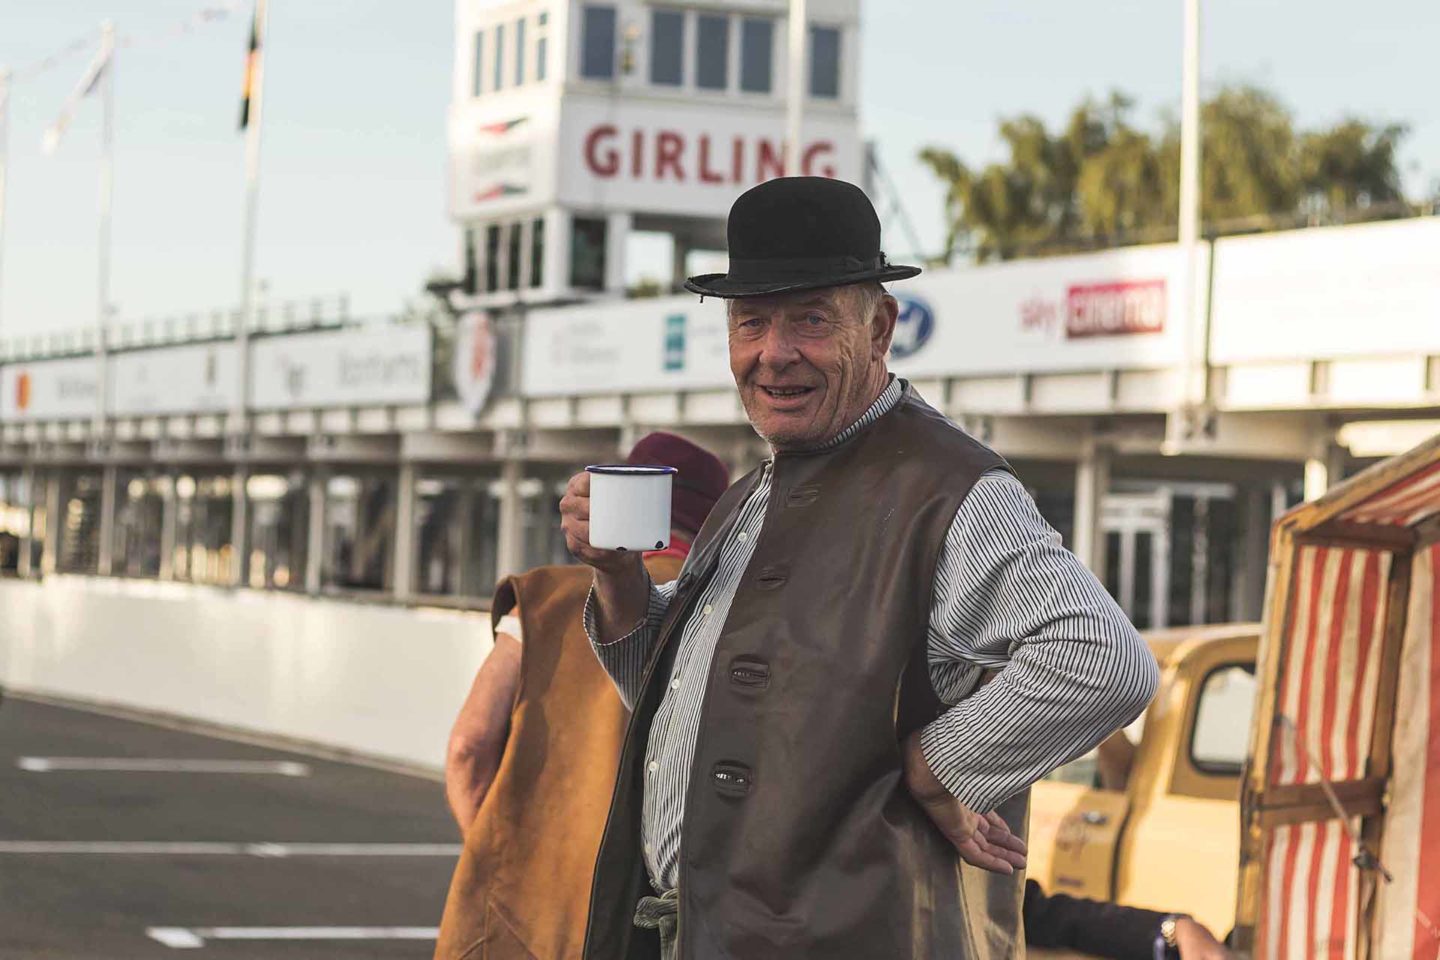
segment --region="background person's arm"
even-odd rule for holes
[[[468,829],[480,807],[498,770],[509,734],[511,713],[520,682],[522,650],[520,641],[506,633],[497,631],[493,648],[480,667],[454,724],[448,743],[445,770],[445,782],[447,801],[462,833]]]

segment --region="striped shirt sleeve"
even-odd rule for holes
[[[935,776],[960,800],[975,811],[989,811],[1052,770],[1091,749],[1109,733],[1133,720],[1145,708],[1158,686],[1158,667],[1143,640],[1095,576],[1060,541],[1019,481],[1003,470],[983,475],[961,506],[942,547],[929,632],[929,654],[933,673],[948,662],[964,664],[971,670],[999,668],[993,680],[948,710],[922,731],[921,748]]]
[[[600,642],[595,621],[595,593],[592,585],[584,607],[584,628],[600,663],[615,685],[627,709],[631,709],[640,692],[646,665],[657,637],[660,625],[676,592],[676,581],[656,585],[646,570],[645,575],[649,600],[645,619],[627,634],[613,641]]]

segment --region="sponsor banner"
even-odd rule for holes
[[[504,216],[518,210],[531,211],[555,201],[554,160],[557,125],[555,103],[535,95],[518,94],[506,96],[504,110],[484,99],[457,109],[451,119],[450,207],[452,216],[459,219]]]
[[[496,365],[496,338],[488,317],[484,311],[473,311],[460,318],[456,328],[452,366],[452,376],[459,400],[474,416],[482,413],[490,398]]]
[[[135,351],[113,355],[109,369],[110,413],[125,416],[226,412],[233,408],[238,398],[240,383],[238,356],[234,342],[223,341],[214,343]]]
[[[658,102],[624,101],[570,95],[565,102],[559,130],[557,170],[560,202],[581,207],[724,218],[736,197],[747,188],[784,174],[786,134],[784,112],[739,105],[687,103],[683,108]],[[860,182],[863,155],[855,116],[827,116],[818,111],[807,117],[800,163],[802,173]]]
[[[251,342],[251,407],[258,410],[361,405],[421,404],[430,400],[432,360],[430,327],[423,325],[395,325],[269,337]]]
[[[611,305],[569,308],[531,313],[525,319],[521,393],[528,396],[581,395],[599,393],[713,389],[734,386],[729,370],[724,303],[713,298],[701,304],[695,296],[686,296],[653,299],[639,299]]]
[[[1211,354],[1214,363],[1342,357],[1384,354],[1429,355],[1440,353],[1440,216],[1397,221],[1218,239],[1215,249]]]
[[[892,286],[900,306],[890,365],[897,374],[912,377],[976,376],[988,374],[1162,368],[1183,362],[1186,330],[1182,315],[1184,258],[1174,245],[932,272]],[[733,385],[728,366],[724,303],[685,296],[531,313],[526,319],[522,392],[532,396],[718,388]],[[1203,284],[1206,267],[1203,252],[1195,269]]]
[[[91,418],[97,414],[100,376],[97,361],[92,356],[79,358],[12,363],[0,368],[0,420],[9,421],[42,420],[74,420]]]
[[[922,273],[921,277],[893,285],[901,307],[890,367],[901,376],[924,377],[1158,368],[1184,363],[1187,326],[1183,311],[1185,257],[1177,245],[1164,245]],[[1203,248],[1196,261],[1197,292],[1203,298],[1206,258]]]

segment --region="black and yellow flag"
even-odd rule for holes
[[[242,132],[248,127],[251,113],[251,101],[255,91],[257,76],[261,68],[262,46],[263,39],[261,35],[265,0],[256,0],[245,65],[239,128]]]

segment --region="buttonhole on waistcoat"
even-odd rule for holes
[[[688,589],[695,579],[692,573],[684,573],[679,579],[677,585],[677,592],[682,592]]]
[[[787,492],[785,503],[787,507],[801,507],[811,505],[818,499],[821,487],[818,482],[799,483]]]
[[[733,796],[742,796],[748,793],[751,787],[753,780],[751,769],[742,764],[722,761],[716,764],[712,772],[712,779],[718,792],[724,795]]]
[[[784,585],[788,579],[788,570],[785,566],[773,565],[762,568],[757,575],[755,583],[759,590],[774,590]]]
[[[768,687],[770,675],[770,668],[765,662],[753,657],[745,656],[739,656],[732,660],[730,666],[730,674],[732,682],[739,685],[763,690]]]

